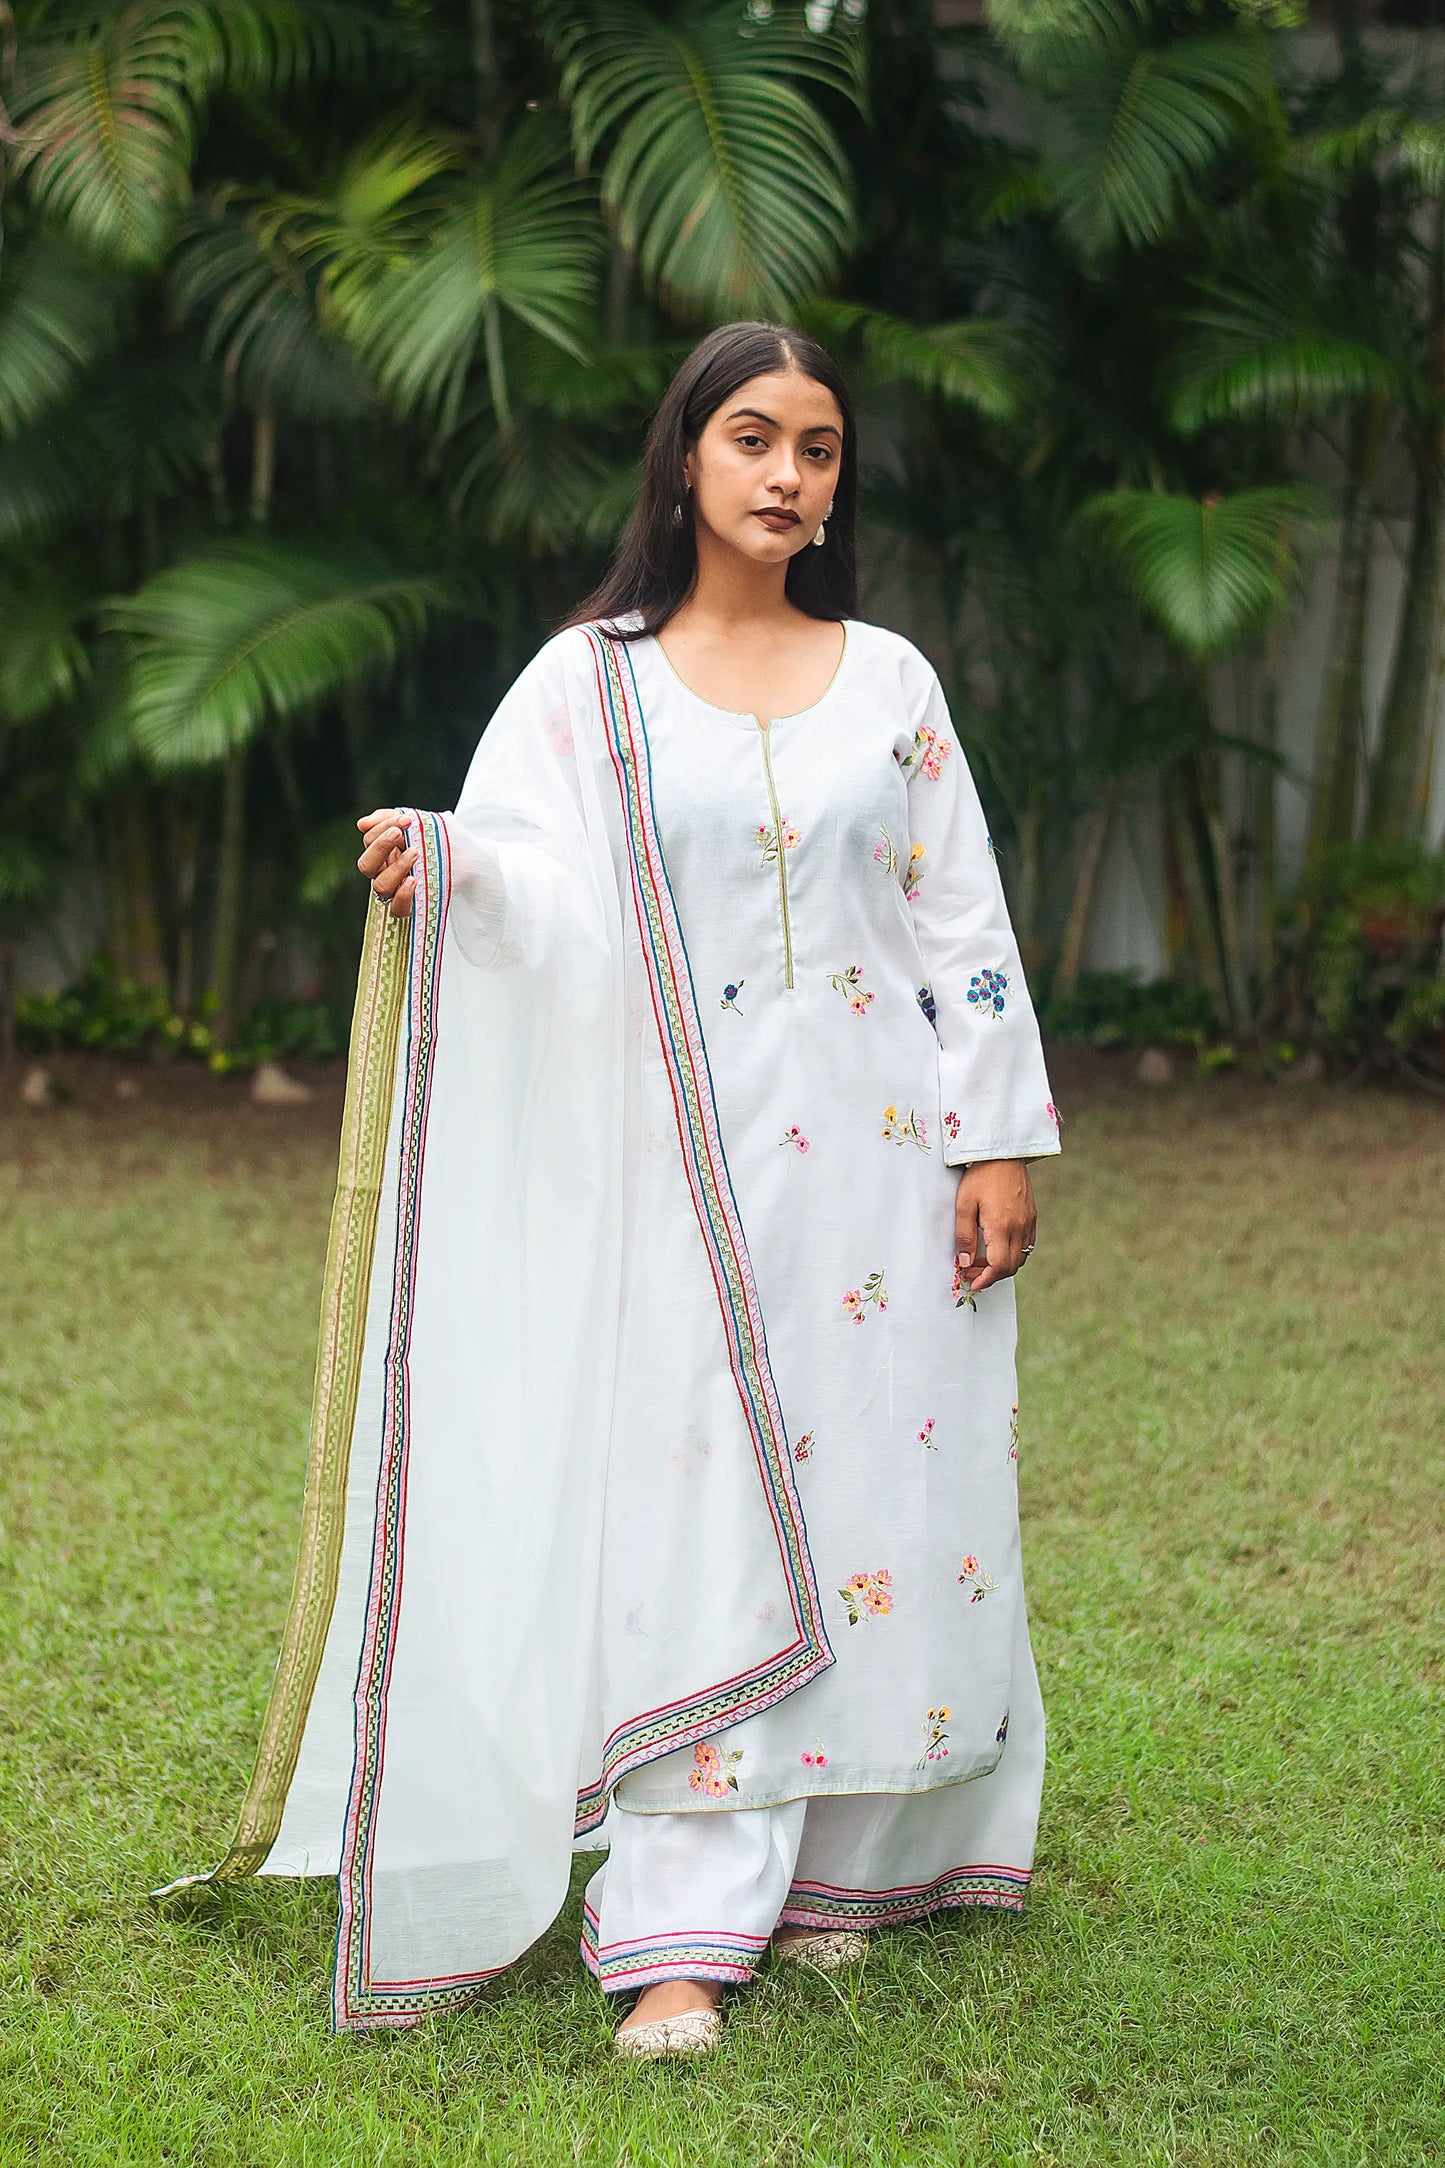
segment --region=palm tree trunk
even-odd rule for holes
[[[17,946],[13,941],[0,941],[0,1062],[13,1062],[17,1053]]]
[[[1258,983],[1266,999],[1274,981],[1278,954],[1277,840],[1277,774],[1272,758],[1257,762],[1253,776],[1255,799],[1253,825],[1256,860],[1256,958]],[[1269,756],[1277,751],[1279,691],[1282,645],[1282,620],[1276,615],[1268,629],[1260,679],[1260,693],[1255,738]]]
[[[1070,907],[1062,938],[1052,989],[1053,994],[1072,994],[1076,988],[1104,849],[1117,806],[1119,787],[1117,782],[1110,785],[1102,802],[1087,816]]]
[[[1185,931],[1199,977],[1210,994],[1221,1020],[1231,1018],[1232,1003],[1222,967],[1215,912],[1206,869],[1210,846],[1197,801],[1197,783],[1187,756],[1171,765],[1167,797],[1172,833],[1174,860],[1184,908]]]
[[[228,754],[224,768],[220,845],[213,922],[209,991],[213,1035],[220,1048],[228,1046],[234,1031],[237,970],[244,875],[246,748],[238,745]]]
[[[263,526],[267,523],[274,494],[275,478],[276,430],[274,410],[266,405],[257,410],[253,420],[251,492],[250,514],[253,525]]]
[[[502,83],[497,49],[494,0],[470,0],[470,24],[471,54],[476,96],[476,134],[483,161],[491,164],[500,149],[502,126]]]
[[[1384,438],[1387,413],[1384,401],[1377,399],[1352,418],[1349,471],[1341,522],[1340,557],[1331,658],[1320,712],[1305,859],[1306,885],[1312,885],[1330,849],[1353,839],[1364,732],[1364,652],[1369,590],[1369,557],[1373,531],[1372,491]]]
[[[1423,825],[1424,805],[1416,818],[1417,791],[1427,745],[1435,718],[1435,697],[1442,631],[1441,484],[1445,461],[1445,250],[1445,205],[1432,205],[1429,275],[1430,371],[1434,413],[1417,440],[1412,523],[1401,624],[1371,780],[1366,834],[1374,841],[1416,840]]]
[[[129,923],[132,942],[131,973],[144,988],[164,987],[166,975],[148,808],[143,790],[137,787],[122,794],[120,809],[125,851],[125,877],[129,893]]]

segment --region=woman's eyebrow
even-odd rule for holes
[[[729,421],[747,418],[759,420],[776,429],[781,426],[775,419],[756,409],[737,409],[728,416]],[[828,424],[810,425],[800,433],[807,435],[831,434],[841,440],[841,431],[834,425]]]

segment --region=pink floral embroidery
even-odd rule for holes
[[[821,1740],[815,1740],[813,1748],[803,1750],[799,1758],[804,1767],[821,1768],[827,1766],[828,1759]]]
[[[966,1307],[977,1311],[977,1300],[973,1291],[964,1278],[964,1269],[960,1262],[955,1261],[952,1288],[953,1298],[955,1307]]]
[[[942,1119],[947,1138],[950,1145],[956,1143],[961,1129],[960,1117],[955,1110],[948,1110],[943,1113]]]
[[[847,1606],[850,1626],[861,1622],[865,1615],[878,1617],[888,1615],[894,1608],[891,1569],[883,1568],[874,1573],[856,1573],[837,1591]]]
[[[860,966],[854,964],[847,967],[843,971],[829,974],[831,984],[848,999],[850,1010],[856,1015],[865,1015],[874,998],[873,992],[862,987],[862,972]]]
[[[848,1290],[843,1297],[843,1307],[846,1314],[856,1322],[863,1322],[870,1304],[880,1311],[887,1310],[889,1300],[885,1284],[885,1267],[869,1274],[861,1289]]]
[[[1007,1458],[1010,1463],[1017,1463],[1018,1457],[1018,1402],[1012,1403],[1010,1422],[1010,1440],[1008,1449]]]
[[[1046,1114],[1057,1133],[1061,1125],[1062,1117],[1054,1103],[1051,1101],[1046,1104]]]
[[[922,861],[926,854],[926,847],[920,843],[915,843],[911,848],[908,866],[903,876],[903,890],[906,900],[913,902],[919,894],[924,873]]]
[[[875,848],[873,855],[875,862],[881,865],[886,873],[890,876],[896,873],[898,866],[898,855],[897,850],[886,828],[880,828],[882,840]]]
[[[951,1709],[948,1704],[929,1709],[923,1724],[925,1739],[924,1750],[915,1766],[921,1770],[930,1762],[947,1757],[949,1753],[947,1724],[951,1717]]]
[[[776,828],[763,824],[758,825],[757,837],[761,852],[761,862],[766,865],[776,863],[780,854],[780,837],[782,851],[795,849],[801,839],[801,832],[792,822],[784,821]]]
[[[743,1750],[720,1749],[707,1741],[694,1747],[694,1767],[688,1776],[689,1788],[711,1798],[725,1798],[729,1790],[738,1791],[739,1785],[735,1771],[743,1756]]]
[[[787,1130],[779,1141],[781,1146],[792,1146],[801,1154],[805,1154],[810,1148],[810,1142],[795,1125]]]
[[[918,1442],[927,1448],[933,1450],[937,1450],[933,1440],[936,1419],[930,1416],[925,1422],[917,1435]]]
[[[951,753],[951,742],[925,723],[916,731],[911,749],[903,758],[901,764],[905,771],[913,770],[928,780],[938,780],[941,776],[943,764]]]
[[[981,1570],[979,1560],[972,1554],[966,1554],[961,1561],[961,1569],[957,1577],[960,1584],[971,1587],[970,1603],[975,1603],[982,1600],[990,1592],[997,1588],[997,1583],[991,1575]]]
[[[806,1463],[812,1456],[815,1443],[815,1434],[811,1431],[807,1431],[796,1440],[792,1449],[795,1462]]]
[[[911,1142],[926,1152],[931,1149],[927,1138],[926,1121],[911,1107],[905,1116],[900,1116],[898,1109],[891,1105],[884,1109],[882,1137],[899,1145]]]

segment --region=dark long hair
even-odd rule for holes
[[[678,369],[652,419],[645,442],[641,490],[633,515],[603,579],[567,623],[641,615],[629,638],[660,630],[692,591],[698,569],[695,535],[683,464],[709,419],[740,386],[755,377],[793,367],[831,392],[844,418],[842,450],[823,546],[804,546],[787,562],[786,594],[795,607],[813,617],[836,620],[857,615],[855,544],[857,485],[856,428],[847,388],[836,362],[815,340],[793,329],[765,322],[726,323],[701,340]],[[684,506],[682,525],[675,524],[674,507]]]

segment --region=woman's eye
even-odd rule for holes
[[[766,440],[754,434],[747,434],[740,437],[737,441],[741,446],[749,448],[758,447],[765,448]]]
[[[832,455],[830,447],[822,445],[807,447],[807,455],[817,463],[826,463],[830,460]]]

